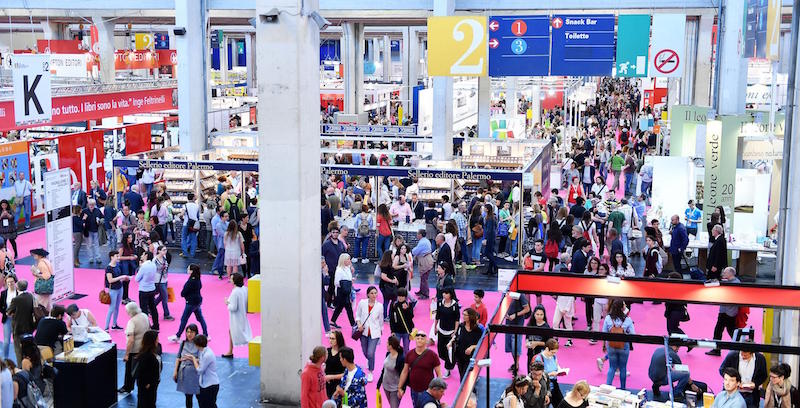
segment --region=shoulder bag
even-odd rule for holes
[[[351,337],[352,339],[359,342],[362,336],[362,331],[357,329],[352,332]],[[365,320],[362,324],[365,325],[369,319],[371,315],[371,310],[368,314],[367,318]],[[373,309],[374,311],[374,306]]]

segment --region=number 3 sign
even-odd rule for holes
[[[447,16],[449,17],[428,17],[428,72],[430,76],[487,76],[487,70],[488,53],[487,18],[482,17]]]

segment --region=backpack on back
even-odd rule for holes
[[[370,229],[369,228],[368,214],[364,213],[360,213],[360,223],[358,229],[358,236],[361,237],[365,237],[369,236]]]
[[[236,201],[231,201],[230,197],[226,199],[229,205],[229,214],[230,220],[234,221],[238,223],[241,219],[241,215],[240,210],[238,206],[240,198],[236,197]]]
[[[621,341],[609,341],[608,343],[609,347],[619,349],[624,349],[625,347],[625,342]],[[624,334],[625,332],[622,326],[617,326],[615,322],[610,329],[609,332],[612,333],[620,334]]]

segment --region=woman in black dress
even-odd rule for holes
[[[526,340],[527,356],[527,367],[530,372],[531,363],[534,357],[546,348],[545,343],[547,339],[538,335],[529,335]],[[543,305],[537,304],[534,308],[527,326],[543,328],[551,328],[547,322],[546,311]]]
[[[446,288],[442,290],[442,300],[437,303],[435,311],[435,325],[437,332],[437,348],[438,354],[443,361],[446,371],[442,378],[449,378],[450,372],[454,367],[455,363],[454,359],[450,358],[450,354],[447,349],[447,345],[454,336],[461,315],[460,310],[460,306],[455,298],[455,291],[451,288]]]
[[[478,314],[475,310],[468,308],[462,312],[462,322],[458,327],[452,341],[453,355],[458,368],[460,379],[463,379],[471,358],[483,333],[481,329],[478,325]]]
[[[396,275],[393,266],[393,260],[392,251],[385,251],[378,265],[380,269],[380,276],[379,289],[380,289],[383,301],[384,319],[387,319],[390,308],[390,304],[396,300],[397,296],[397,290],[399,287],[399,280]]]
[[[150,330],[144,333],[142,340],[142,346],[140,351],[136,358],[132,371],[133,378],[137,381],[138,394],[137,395],[137,408],[155,408],[157,399],[157,391],[160,380],[161,363],[158,338],[158,332],[154,330]]]
[[[327,357],[325,365],[326,392],[329,398],[332,398],[333,394],[340,383],[341,378],[344,377],[345,369],[341,362],[339,351],[342,347],[345,347],[344,338],[340,330],[333,330],[327,334],[330,346],[327,350]]]
[[[245,251],[244,252],[247,262],[242,265],[243,275],[248,278],[258,271],[250,271],[250,256],[248,250],[253,239],[253,228],[249,222],[249,216],[247,213],[243,213],[240,220],[239,225],[239,231],[243,238]]]

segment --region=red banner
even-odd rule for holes
[[[115,53],[115,70],[122,70],[145,69],[154,69],[159,67],[159,54],[153,51],[147,50],[117,50]]]
[[[175,109],[177,108],[177,91],[174,87],[149,90],[87,95],[57,97],[52,99],[52,118],[49,123],[32,125],[27,127],[45,126],[58,124],[80,122],[95,119],[142,113],[147,113]],[[13,101],[2,101],[0,105],[0,131],[5,131],[23,128],[15,124]]]
[[[37,48],[39,53],[64,54],[80,54],[86,52],[79,48],[80,40],[53,40],[39,39],[37,42]]]
[[[158,58],[158,65],[161,66],[177,65],[177,51],[169,49],[161,49],[156,51]]]
[[[151,150],[152,146],[151,129],[152,125],[148,123],[131,125],[125,127],[126,147],[126,155],[130,155]]]
[[[103,165],[104,159],[103,130],[99,130],[65,135],[57,138],[58,142],[58,155],[60,168],[68,168],[71,170],[73,183],[78,181],[83,187],[84,191],[88,191],[92,180],[97,180],[101,187],[105,187],[105,171]]]

